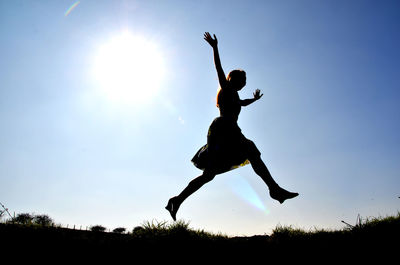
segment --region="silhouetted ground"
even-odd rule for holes
[[[138,261],[143,259],[149,262],[159,261],[185,263],[192,263],[205,262],[210,263],[243,262],[265,264],[278,260],[285,263],[290,262],[309,262],[322,264],[334,262],[346,263],[354,260],[365,262],[377,261],[381,264],[386,261],[397,261],[400,253],[400,213],[396,216],[370,220],[342,230],[331,231],[323,230],[309,232],[289,227],[277,227],[270,236],[236,237],[229,237],[191,230],[187,224],[183,223],[173,226],[150,226],[138,227],[128,234],[96,232],[32,225],[0,224],[0,233],[1,253],[17,253],[10,255],[14,261],[25,260],[33,261],[40,260],[71,262],[104,261],[122,261],[112,264],[118,264],[125,260],[129,263],[147,263]]]

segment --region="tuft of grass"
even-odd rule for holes
[[[348,231],[354,234],[367,234],[371,235],[384,234],[391,234],[400,233],[400,211],[394,216],[376,217],[358,218],[356,225],[350,228],[347,228]]]
[[[336,233],[343,231],[341,230],[334,230],[314,228],[306,231],[305,229],[295,227],[291,225],[287,226],[277,225],[273,230],[271,236],[273,238],[305,238],[321,234],[325,234]]]
[[[294,238],[305,237],[309,236],[311,232],[307,232],[304,230],[300,228],[296,228],[293,226],[292,225],[288,226],[277,225],[273,230],[271,236],[271,238],[275,239],[276,238],[283,238],[287,239]]]
[[[190,222],[179,220],[175,222],[171,223],[165,221],[161,221],[154,220],[150,221],[146,221],[140,226],[133,228],[132,235],[137,237],[144,238],[160,238],[164,237],[175,238],[212,239],[224,239],[228,237],[221,234],[215,234],[207,232],[203,230],[195,230],[189,227]]]
[[[347,227],[339,230],[314,229],[307,231],[303,229],[292,226],[284,226],[278,225],[273,231],[270,237],[272,241],[278,242],[285,241],[291,241],[295,242],[307,240],[318,240],[318,241],[326,239],[335,240],[341,238],[349,238],[355,236],[366,236],[370,238],[375,238],[389,235],[400,234],[400,212],[395,216],[362,218],[358,216],[356,224],[352,225],[347,224]]]

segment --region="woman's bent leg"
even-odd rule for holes
[[[202,175],[192,180],[184,190],[177,196],[170,199],[167,206],[165,207],[170,213],[174,221],[176,220],[176,214],[180,206],[183,202],[185,200],[192,194],[202,187],[203,185],[212,180],[215,176],[215,174],[214,174],[209,171],[205,170]]]
[[[286,199],[290,199],[295,197],[299,195],[298,193],[295,193],[287,191],[279,186],[274,180],[271,175],[268,169],[262,160],[260,156],[255,156],[250,159],[249,159],[252,166],[256,174],[260,176],[266,184],[268,187],[270,191],[270,195],[273,199],[277,200],[281,203],[283,203]]]
[[[252,167],[256,174],[260,176],[267,186],[271,189],[272,189],[279,185],[274,181],[274,180],[269,171],[267,167],[261,159],[261,157],[259,156],[254,156],[253,158],[249,159],[250,162]]]

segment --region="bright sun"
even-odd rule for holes
[[[165,76],[165,68],[163,58],[157,46],[152,42],[141,36],[134,35],[129,32],[125,32],[114,37],[104,44],[100,46],[95,56],[93,69],[93,75],[103,95],[109,100],[117,104],[126,103],[143,103],[148,101],[155,96]]]

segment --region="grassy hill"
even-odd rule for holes
[[[71,258],[83,257],[93,260],[107,258],[116,259],[133,258],[137,260],[144,258],[148,261],[162,260],[167,261],[181,261],[188,263],[195,261],[223,262],[232,261],[268,261],[277,260],[286,262],[301,261],[316,261],[321,264],[330,261],[344,262],[353,259],[362,261],[398,259],[400,248],[400,214],[383,218],[374,218],[358,222],[355,226],[350,226],[340,230],[320,230],[310,231],[289,227],[276,227],[271,235],[244,237],[230,237],[208,233],[202,230],[191,229],[187,223],[180,221],[170,225],[166,222],[156,223],[147,223],[126,234],[87,231],[36,225],[0,224],[0,242],[4,245],[1,249],[3,253],[14,251],[22,253],[21,258],[26,257],[27,253],[33,253],[35,257],[49,257],[54,255],[58,257]]]

